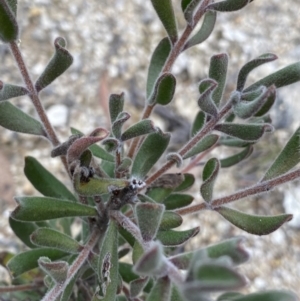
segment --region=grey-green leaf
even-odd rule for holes
[[[249,0],[226,0],[224,1],[216,2],[209,5],[207,7],[208,10],[213,10],[223,12],[229,12],[236,11],[241,9],[249,3]]]
[[[206,136],[202,139],[192,148],[183,156],[183,159],[186,159],[195,156],[204,151],[210,148],[218,142],[219,138],[219,136],[215,134],[211,134],[211,135]]]
[[[120,138],[123,142],[124,141],[140,136],[149,134],[156,131],[156,129],[152,121],[148,119],[144,119],[133,125],[123,132]]]
[[[266,235],[272,233],[280,227],[286,222],[290,221],[292,218],[292,214],[285,214],[273,216],[250,215],[225,206],[221,206],[213,209],[220,214],[226,219],[237,227],[249,233],[257,235]]]
[[[152,93],[152,91],[154,88],[156,81],[159,76],[168,57],[171,50],[171,45],[169,40],[166,36],[166,38],[162,39],[154,51],[152,55],[148,71],[147,82],[147,89],[146,93],[147,99],[149,98]]]
[[[25,163],[24,172],[27,178],[33,185],[37,190],[45,196],[57,198],[67,199],[75,202],[77,201],[76,197],[71,193],[65,185],[61,182],[52,174],[47,170],[33,157],[27,156],[29,157],[25,157]]]
[[[163,215],[159,226],[159,230],[162,231],[169,230],[173,228],[179,227],[182,223],[183,221],[182,217],[178,214],[174,212],[169,211],[165,211]]]
[[[48,228],[39,228],[31,234],[31,242],[37,246],[44,247],[50,247],[69,253],[75,254],[79,253],[83,246],[81,245],[75,240],[69,236],[62,233],[58,231]]]
[[[17,21],[15,17],[15,11],[13,11],[11,6],[4,0],[0,0],[0,40],[1,40],[5,43],[7,43],[15,41],[18,37],[19,32],[18,27]]]
[[[193,174],[186,173],[182,176],[184,176],[182,183],[177,186],[174,191],[177,192],[181,192],[186,190],[192,187],[195,181],[195,178]]]
[[[29,94],[29,92],[25,87],[16,85],[8,84],[4,84],[1,80],[0,82],[0,101],[8,100],[8,99],[12,98]]]
[[[234,113],[239,117],[243,119],[246,119],[251,117],[258,113],[261,114],[261,110],[262,108],[265,113],[266,109],[269,110],[271,104],[272,105],[273,104],[276,97],[276,86],[272,85],[266,89],[262,90],[262,93],[256,98],[251,101],[241,101],[234,105]],[[263,108],[266,104],[268,108]]]
[[[263,182],[264,181],[269,180],[287,172],[295,166],[300,162],[300,127],[299,127],[292,136],[287,143],[281,152],[270,167],[261,181]]]
[[[191,134],[192,137],[198,133],[202,128],[204,125],[206,121],[206,115],[203,111],[199,111],[196,116],[193,123],[192,127]]]
[[[152,203],[140,203],[136,205],[135,209],[135,213],[141,234],[144,240],[145,241],[149,241],[153,239],[155,237],[161,221],[163,214],[165,208],[164,205]]]
[[[277,88],[283,87],[294,83],[299,81],[300,79],[300,62],[298,62],[287,66],[265,77],[246,88],[243,92],[247,92],[252,91],[256,89],[261,86],[265,86],[268,87],[274,84]]]
[[[218,108],[222,98],[226,82],[227,75],[228,61],[228,55],[225,53],[220,53],[222,54],[218,54],[211,57],[209,71],[209,78],[213,79],[217,84],[217,88],[213,90],[212,95],[212,99]]]
[[[35,135],[38,135],[46,137],[46,133],[42,124],[37,120],[28,115],[7,101],[2,101],[4,102],[0,102],[0,125],[7,129],[17,132]]]
[[[199,227],[196,227],[189,230],[181,231],[168,230],[166,231],[159,231],[157,234],[156,238],[161,241],[161,243],[165,246],[178,246],[186,242],[191,238],[195,236],[199,233],[200,229]]]
[[[167,210],[172,210],[177,209],[183,207],[185,207],[189,205],[193,202],[194,198],[193,196],[187,194],[171,193],[163,202],[163,203],[166,207]]]
[[[252,154],[253,150],[253,146],[248,146],[242,151],[234,155],[220,160],[221,168],[227,168],[237,164],[238,163],[247,158]]]
[[[265,53],[250,61],[243,66],[239,72],[237,82],[237,89],[238,91],[242,91],[244,89],[245,83],[250,72],[254,69],[261,65],[275,60],[278,58],[275,54],[269,53]]]
[[[97,216],[97,211],[95,207],[90,206],[59,199],[47,197],[16,197],[15,199],[19,205],[15,209],[11,214],[12,218],[22,221],[41,221],[64,217],[79,216]]]
[[[217,86],[217,82],[211,79],[205,79],[200,82],[199,86],[199,90],[201,94],[198,100],[198,104],[201,110],[202,110],[206,113],[213,116],[217,116],[218,112],[218,110],[212,98],[212,94],[214,90],[215,90]]]
[[[219,160],[215,158],[211,158],[211,159],[207,161],[205,165],[203,170],[203,174],[202,179],[203,177],[203,182],[200,188],[200,191],[203,198],[207,203],[211,202],[213,194],[213,187],[219,172],[220,164]]]
[[[13,277],[17,277],[22,274],[35,268],[38,267],[38,262],[37,262],[40,257],[45,256],[52,260],[56,260],[68,255],[68,253],[52,248],[38,248],[32,250],[26,251],[22,253],[20,253],[11,258],[7,264],[7,266],[10,271],[10,272]]]
[[[166,149],[169,143],[170,139],[170,133],[156,132],[158,133],[152,133],[148,135],[142,144],[137,153],[134,160],[131,173],[135,178],[143,179],[158,160]]]
[[[217,125],[216,124],[215,129],[233,137],[235,137],[243,140],[249,142],[255,142],[262,137],[265,132],[269,132],[273,131],[273,127],[269,124],[243,124],[225,123],[225,122]]]
[[[177,30],[177,26],[174,11],[171,0],[151,0],[153,6],[156,12],[167,32],[170,39],[173,44],[177,41],[178,35]]]
[[[36,246],[32,243],[30,239],[30,235],[38,228],[36,224],[32,222],[21,222],[9,217],[9,224],[11,228],[17,237],[27,246],[33,249],[34,248],[36,248]]]
[[[66,48],[66,43],[65,39],[59,37],[54,40],[55,53],[51,59],[48,63],[45,69],[41,75],[40,75],[35,84],[36,90],[39,92],[50,84],[58,77],[62,74],[70,67],[73,62],[73,58]]]
[[[204,19],[200,29],[199,30],[194,36],[189,39],[185,47],[185,49],[186,49],[201,43],[205,41],[211,34],[214,28],[216,22],[217,14],[215,11],[207,11],[204,16]]]
[[[149,105],[159,104],[164,106],[168,104],[172,101],[175,92],[176,84],[176,79],[173,74],[169,73],[162,73],[156,81],[154,89],[149,99],[148,100]]]
[[[167,275],[158,279],[150,292],[146,300],[147,301],[169,301],[171,296],[171,282]]]
[[[124,103],[124,93],[120,93],[122,94],[111,94],[109,98],[109,107],[111,123],[115,122],[115,121],[120,113],[123,111]]]

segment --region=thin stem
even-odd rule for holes
[[[176,210],[175,212],[181,215],[196,213],[201,210],[211,208],[215,208],[238,200],[252,195],[255,195],[270,191],[272,189],[277,186],[300,178],[300,169],[296,169],[296,170],[285,174],[270,180],[258,183],[252,187],[237,192],[228,196],[222,197],[214,200],[209,204],[203,202],[199,204],[192,206]]]
[[[57,283],[45,296],[42,300],[43,301],[55,301],[66,288],[66,287],[76,274],[77,272],[82,266],[86,261],[90,253],[91,252],[98,241],[102,233],[104,235],[105,232],[101,233],[98,229],[94,229],[87,243],[82,250],[78,256],[69,268],[67,276],[67,280],[63,283]]]
[[[14,292],[23,291],[34,290],[38,289],[42,287],[44,287],[44,283],[42,279],[41,281],[37,281],[33,283],[29,284],[21,285],[13,285],[4,287],[0,287],[0,293]]]
[[[209,122],[205,125],[199,133],[195,136],[179,151],[179,155],[183,156],[201,140],[205,136],[214,129],[214,128],[219,121],[230,111],[232,107],[232,103],[229,101],[222,109],[219,113],[217,117],[212,117]],[[146,180],[146,185],[150,185],[152,183],[156,180],[175,164],[177,162],[174,160],[170,160],[167,162],[159,169],[152,175],[148,178]]]
[[[192,24],[187,24],[187,25],[182,34],[175,44],[170,53],[161,72],[161,73],[170,72],[170,71],[179,55],[183,51],[186,44],[190,35],[199,21],[202,17],[206,11],[206,7],[211,0],[204,0],[200,6],[195,14]],[[141,138],[135,138],[132,142],[128,154],[128,158],[133,158],[135,152]],[[148,104],[145,107],[143,114],[142,119],[148,118],[152,112],[155,105]]]
[[[45,129],[47,137],[54,147],[59,145],[60,142],[47,116],[31,78],[28,71],[21,53],[17,43],[14,41],[9,44],[12,53],[15,59],[23,79],[26,86],[29,92],[29,96],[31,99],[37,113]],[[65,156],[60,156],[61,160],[68,174],[69,174],[67,161]]]

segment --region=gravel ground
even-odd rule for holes
[[[69,51],[74,55],[74,63],[68,72],[63,75],[43,92],[43,104],[61,139],[67,139],[70,127],[78,128],[87,133],[97,126],[107,126],[107,100],[110,93],[125,92],[128,110],[132,115],[132,122],[138,120],[141,104],[145,96],[146,71],[151,52],[165,33],[155,16],[149,1],[136,0],[130,1],[117,0],[89,1],[20,0],[18,15],[22,29],[20,47],[33,78],[37,78],[52,54],[54,39],[58,36],[66,37]],[[173,147],[184,143],[191,122],[196,112],[197,82],[207,76],[210,55],[227,51],[231,60],[228,75],[227,94],[233,88],[239,68],[250,59],[266,52],[272,52],[280,56],[278,60],[254,71],[248,81],[264,76],[286,65],[300,60],[300,3],[275,0],[266,2],[256,0],[240,13],[220,14],[213,34],[204,44],[193,48],[180,56],[173,70],[178,80],[174,105],[167,110],[154,115],[156,124],[167,130],[174,129]],[[205,212],[187,220],[188,227],[201,224],[200,236],[189,244],[188,248],[194,248],[234,235],[244,235],[253,258],[243,269],[250,281],[245,291],[255,291],[259,289],[286,288],[299,293],[300,265],[300,224],[295,223],[293,227],[287,225],[267,237],[254,237],[236,229],[212,212]],[[19,242],[15,241],[7,225],[7,216],[14,206],[13,195],[32,195],[36,193],[22,173],[24,155],[34,156],[61,179],[65,178],[59,159],[49,159],[50,146],[45,142],[39,139],[13,133],[1,128],[0,171],[1,212],[0,223],[0,250],[16,250],[21,248]],[[237,168],[224,171],[218,181],[218,195],[224,195],[256,182],[268,165],[270,155],[275,156],[275,150],[280,148],[299,124],[300,104],[298,100],[300,85],[295,85],[279,90],[278,103],[271,114],[277,131],[274,137],[266,137],[265,144],[257,148],[250,166],[245,162]],[[299,212],[299,192],[296,188],[298,181],[261,197],[248,199],[238,204],[241,209],[260,214],[278,214],[284,211],[282,200],[292,200],[289,212],[297,213],[297,205]],[[10,54],[4,46],[0,44],[0,79],[5,82],[16,83],[22,82]],[[34,114],[28,98],[24,97],[11,100],[26,112]],[[183,29],[184,21],[180,14],[179,27]],[[297,196],[298,203],[292,203]],[[6,278],[4,271],[0,278]],[[195,191],[197,201],[199,197]]]

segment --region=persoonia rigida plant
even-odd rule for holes
[[[166,106],[173,100],[177,80],[172,73],[172,66],[182,52],[205,41],[213,31],[217,15],[247,8],[251,0],[228,0],[216,2],[209,0],[181,0],[181,6],[186,22],[185,28],[178,30],[176,19],[171,0],[150,0],[167,34],[158,44],[152,55],[148,71],[145,105],[140,121],[124,129],[124,125],[131,115],[124,110],[124,94],[112,94],[109,99],[110,128],[97,128],[87,135],[73,128],[67,141],[60,142],[40,102],[40,92],[71,66],[73,60],[62,37],[54,41],[55,53],[35,83],[31,78],[17,42],[20,36],[17,18],[17,0],[0,0],[0,40],[9,47],[23,78],[23,86],[0,82],[0,125],[12,131],[41,136],[52,145],[51,157],[59,157],[73,185],[72,192],[33,157],[25,157],[25,176],[43,196],[16,197],[17,206],[8,219],[14,234],[23,241],[29,249],[13,256],[5,263],[13,278],[13,286],[0,287],[1,300],[34,300],[53,301],[80,300],[179,301],[183,300],[288,301],[298,299],[293,293],[285,291],[266,291],[247,295],[236,292],[246,284],[246,278],[236,270],[236,266],[248,260],[249,255],[242,245],[243,238],[235,237],[200,249],[182,253],[178,248],[199,233],[199,227],[183,231],[173,230],[182,224],[182,216],[206,210],[214,210],[235,226],[255,235],[268,235],[293,218],[290,213],[273,216],[249,215],[226,205],[246,197],[270,191],[277,186],[300,178],[299,126],[260,180],[252,186],[223,197],[215,198],[213,192],[220,171],[248,158],[265,133],[274,131],[268,113],[275,101],[277,89],[300,81],[300,61],[292,64],[249,85],[245,84],[249,73],[254,69],[277,58],[273,53],[264,53],[245,64],[238,73],[236,86],[227,100],[223,96],[228,66],[228,55],[224,53],[213,55],[210,60],[208,77],[199,83],[198,112],[194,121],[189,141],[176,152],[167,152],[171,134],[164,132],[151,121],[151,113],[156,106]],[[199,191],[202,202],[192,204],[194,197],[187,192],[195,182],[194,176],[186,171],[201,161],[202,179]],[[31,117],[11,103],[10,99],[19,96],[29,96],[39,118]],[[206,159],[211,150],[222,146],[241,149],[234,155],[223,159],[214,158]],[[72,238],[71,229],[76,217],[81,223],[81,232]],[[167,173],[175,164],[178,169],[178,173]],[[204,20],[198,31],[194,30],[200,20]],[[160,158],[163,164],[155,166]],[[126,254],[127,260],[121,260]]]

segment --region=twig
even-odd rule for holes
[[[44,286],[44,283],[42,279],[41,281],[37,281],[33,283],[21,285],[14,285],[2,287],[0,287],[0,293],[14,292],[21,291],[35,290],[40,288]]]
[[[215,208],[238,200],[244,198],[248,196],[255,195],[270,191],[272,189],[277,186],[300,178],[300,169],[296,169],[296,170],[267,181],[261,182],[257,184],[252,187],[237,192],[228,196],[222,197],[214,200],[209,204],[203,202],[199,204],[192,206],[180,209],[175,210],[175,212],[181,215],[192,214],[205,209],[209,208]]]

